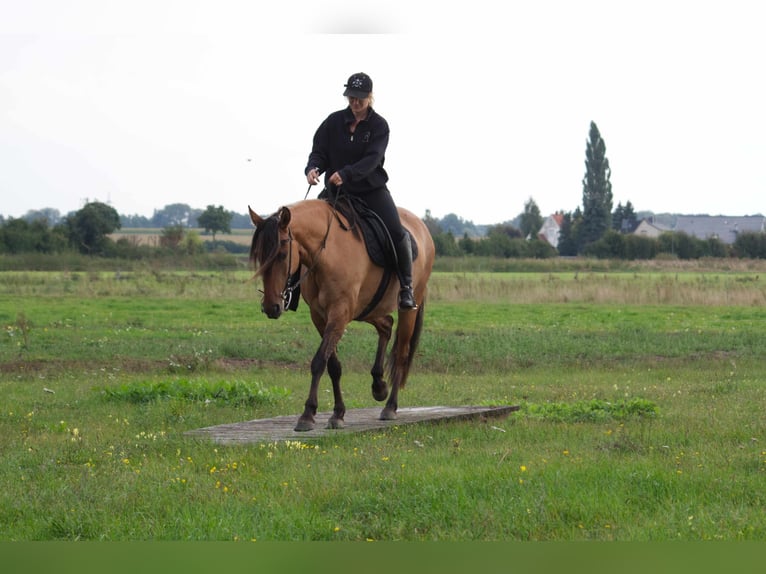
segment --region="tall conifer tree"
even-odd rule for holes
[[[583,218],[579,244],[583,247],[588,244],[599,239],[612,226],[612,211],[613,197],[610,179],[611,173],[609,162],[606,156],[606,146],[595,122],[591,122],[590,127],[589,139],[586,146],[586,171],[583,181]]]

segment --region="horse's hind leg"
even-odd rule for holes
[[[398,324],[390,361],[390,376],[391,390],[385,406],[380,415],[380,420],[395,420],[398,407],[398,392],[406,382],[411,360],[411,343],[417,344],[417,330],[422,319],[422,305],[417,312],[412,311],[400,312],[398,316]]]
[[[375,327],[378,334],[378,341],[377,350],[374,363],[371,371],[372,379],[372,394],[375,400],[380,401],[386,400],[388,393],[387,384],[383,377],[384,373],[384,367],[385,355],[388,344],[391,337],[393,324],[393,316],[389,315],[369,322]]]

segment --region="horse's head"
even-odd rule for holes
[[[250,259],[256,271],[256,276],[261,276],[263,283],[263,294],[261,309],[268,317],[274,319],[278,318],[290,303],[293,295],[293,288],[289,283],[289,279],[300,267],[300,259],[297,244],[294,244],[290,228],[291,212],[287,207],[282,207],[274,214],[264,219],[249,208],[251,220],[255,227],[250,252]]]

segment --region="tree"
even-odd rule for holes
[[[742,258],[766,258],[766,233],[746,232],[738,233],[733,245],[735,256]]]
[[[574,213],[570,212],[564,213],[559,233],[559,239],[557,247],[559,254],[563,256],[574,256],[578,254],[579,248],[578,234],[582,223],[582,216],[579,206]]]
[[[471,254],[475,253],[476,249],[477,242],[469,237],[467,231],[463,236],[458,242],[458,246],[461,252],[465,254]]]
[[[231,212],[232,216],[231,227],[234,229],[252,229],[253,227],[252,221],[248,213],[239,213]]]
[[[22,218],[30,223],[37,220],[42,220],[47,221],[48,225],[54,226],[61,221],[61,214],[57,209],[51,208],[45,208],[38,210],[29,210]]]
[[[451,232],[454,237],[462,236],[466,233],[473,237],[478,236],[475,225],[470,221],[466,221],[459,217],[454,213],[450,213],[440,220],[439,225],[444,232]]]
[[[638,225],[638,218],[630,201],[628,201],[624,207],[620,202],[612,215],[612,228],[617,231],[624,234],[631,233],[635,230]]]
[[[658,244],[658,251],[662,253],[668,253],[680,259],[684,260],[697,259],[702,255],[700,244],[704,240],[699,240],[683,232],[667,232],[662,234],[657,238]]]
[[[90,202],[78,211],[66,217],[63,224],[68,238],[71,245],[84,253],[93,254],[98,254],[103,252],[109,239],[107,236],[121,227],[120,218],[116,210],[110,206],[100,202]]]
[[[129,215],[120,214],[121,228],[147,228],[152,227],[152,223],[150,219],[145,216],[137,214]]]
[[[583,181],[583,215],[581,245],[584,246],[601,238],[606,231],[611,228],[612,221],[612,191],[610,179],[611,173],[609,162],[606,156],[606,146],[595,123],[591,121],[589,139],[586,145],[586,171]]]
[[[455,256],[460,254],[460,250],[454,237],[450,231],[433,236],[433,239],[437,256]]]
[[[632,234],[625,235],[625,258],[629,260],[635,260],[640,259],[647,260],[652,259],[656,256],[657,250],[657,242],[655,238],[644,237]]]
[[[30,221],[23,219],[10,219],[0,227],[0,253],[10,253],[14,254],[31,252],[50,253],[63,250],[66,245],[60,234],[51,229],[46,219],[37,219]]]
[[[191,225],[193,209],[187,204],[176,203],[166,205],[163,209],[155,211],[152,217],[152,224],[157,227],[167,227],[180,225],[186,227]]]
[[[599,240],[592,242],[585,246],[584,250],[584,254],[602,259],[614,258],[619,259],[625,258],[625,236],[614,230],[608,229]]]
[[[212,205],[208,205],[205,211],[197,217],[197,222],[199,226],[204,228],[205,232],[212,232],[213,237],[213,241],[215,241],[216,232],[231,233],[231,224],[232,214],[224,210],[223,205],[216,207]]]
[[[438,236],[444,232],[438,220],[432,216],[431,211],[427,208],[423,221],[428,229],[432,237]]]
[[[522,233],[525,238],[536,238],[543,224],[543,218],[539,208],[534,200],[531,197],[524,205],[524,211],[520,217],[520,228]]]
[[[184,227],[180,225],[174,225],[163,228],[160,239],[160,246],[173,250],[177,249],[184,237]]]
[[[519,229],[508,223],[503,223],[499,224],[496,224],[489,227],[487,232],[487,236],[494,235],[505,235],[509,238],[513,239],[517,239],[524,238],[523,233]]]

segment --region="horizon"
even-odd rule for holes
[[[341,93],[349,74],[364,70],[374,79],[375,109],[388,120],[392,132],[385,164],[394,201],[415,213],[443,217],[453,212],[470,221],[511,220],[531,196],[544,214],[573,210],[580,202],[589,124],[595,122],[607,147],[615,205],[630,201],[636,211],[681,212],[690,204],[699,212],[720,214],[766,212],[766,80],[758,72],[766,45],[757,3],[738,0],[719,5],[680,0],[649,0],[639,5],[614,5],[599,1],[504,4],[480,1],[438,7],[399,2],[368,6],[336,4],[320,11],[314,3],[266,4],[209,2],[160,0],[123,6],[94,0],[31,0],[9,4],[0,25],[0,191],[8,216],[18,217],[42,204],[66,213],[80,208],[84,198],[96,198],[127,214],[148,214],[154,203],[211,204],[239,213],[239,205],[266,212],[302,198],[307,190],[304,169],[315,129],[329,113],[347,105]]]
[[[655,212],[651,210],[635,210],[638,222],[650,217],[714,217],[729,218],[766,217],[763,213],[741,214],[724,214],[681,212]],[[488,227],[512,222],[520,217],[523,211],[510,218],[502,221],[488,222],[477,222],[466,218],[457,213],[451,212],[441,216],[435,216],[431,213],[431,217],[437,221],[441,221],[455,215],[463,223],[472,225],[476,227]],[[35,215],[48,210],[56,211],[60,220],[80,209],[64,212],[54,207],[47,206],[39,209],[31,209],[19,217],[10,216],[0,212],[0,220],[8,221],[12,219],[26,219],[31,215]],[[185,203],[171,203],[159,208],[155,208],[151,216],[147,216],[140,214],[128,214],[117,211],[119,218],[144,218],[149,222],[157,212],[161,212],[172,205],[181,205],[195,211],[204,211],[207,206],[200,208]],[[239,216],[249,216],[246,211],[241,212],[225,210]],[[544,221],[546,218],[561,212],[546,213],[540,213]],[[421,219],[425,218],[425,214],[417,216]],[[110,206],[114,209],[108,202],[100,202]],[[617,205],[613,205],[612,212],[616,209]],[[89,203],[99,202],[98,200],[94,200]],[[565,213],[574,213],[574,210]]]

